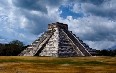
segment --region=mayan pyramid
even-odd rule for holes
[[[48,31],[44,32],[41,36],[42,37],[40,37],[33,42],[32,44],[19,54],[19,56],[46,56],[61,57],[68,57],[83,56],[91,56],[91,55],[88,51],[86,47],[86,45],[87,44],[83,43],[83,41],[78,38],[80,37],[76,37],[76,35],[72,33],[72,32],[68,30],[68,25],[66,24],[61,23],[57,22],[56,23],[48,24]]]

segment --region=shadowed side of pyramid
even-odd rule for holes
[[[74,35],[73,33],[68,30],[68,25],[66,24],[61,23],[57,22],[55,23],[49,24],[48,27],[48,31],[47,31],[38,38],[40,39],[35,40],[32,44],[19,54],[19,56],[46,56],[61,57],[67,57],[82,56],[91,56],[91,55],[85,47],[84,45],[85,43],[83,44],[82,40],[81,40]]]

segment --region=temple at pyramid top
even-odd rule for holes
[[[83,56],[91,56],[91,52],[89,52],[90,50],[89,46],[87,45],[74,34],[70,31],[68,29],[68,25],[66,24],[62,24],[64,23],[55,22],[57,23],[48,24],[48,31],[46,31],[40,36],[42,37],[37,38],[33,43],[19,54],[19,56],[46,56],[61,57],[68,57]]]
[[[68,25],[66,24],[61,23],[57,22],[56,23],[48,24],[48,30],[53,30],[55,28],[63,29],[68,30]]]

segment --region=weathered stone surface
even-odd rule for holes
[[[88,52],[89,46],[88,48],[84,47],[87,46],[84,42],[77,37],[76,36],[76,35],[69,31],[68,30],[68,25],[66,24],[61,23],[58,22],[50,24],[48,26],[48,31],[41,35],[43,36],[39,37],[39,39],[35,40],[32,44],[19,54],[19,56],[46,56],[61,57],[67,57],[82,56],[90,56],[92,55]]]

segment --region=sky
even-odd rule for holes
[[[93,49],[106,49],[112,47],[116,45],[116,0],[0,0],[0,43],[7,43],[13,40],[19,40],[23,42],[27,45],[28,44],[30,44],[36,39],[45,31],[47,31],[47,28],[48,24],[58,22],[64,23],[69,25],[69,30],[73,32],[75,34]]]

